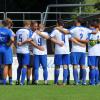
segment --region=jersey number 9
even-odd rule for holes
[[[39,38],[38,41],[38,46],[42,46],[42,38]]]

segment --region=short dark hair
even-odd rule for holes
[[[63,19],[57,19],[57,24],[61,26],[64,26],[64,22]]]
[[[78,22],[82,24],[84,23],[84,19],[81,17],[77,17],[76,20],[76,22]]]
[[[97,24],[97,22],[95,21],[91,21],[89,24],[90,26],[95,27]]]

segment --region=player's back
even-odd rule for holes
[[[16,32],[17,42],[17,43],[20,42],[22,42],[28,39],[29,39],[30,35],[30,33],[28,29],[22,28],[24,29],[20,29]],[[21,46],[17,46],[17,53],[29,53],[29,44],[27,43],[25,44],[24,44]]]
[[[10,40],[11,35],[11,31],[8,29],[4,27],[1,27],[0,30],[0,51],[3,52],[10,46],[7,46],[7,44]]]
[[[76,26],[78,27],[74,27],[74,28],[70,30],[70,32],[73,38],[75,37],[80,39],[81,40],[86,40],[88,38],[88,34],[92,32],[91,30],[85,27],[81,26]],[[85,52],[86,51],[86,47],[81,47],[80,45],[73,43],[72,44],[72,52]]]
[[[11,33],[9,29],[2,27],[0,29],[0,43],[5,44],[9,42],[10,41],[10,37]]]
[[[63,41],[64,42],[64,46],[62,46],[62,47],[57,44],[55,44],[55,54],[69,54],[69,38],[72,37],[68,34],[64,35],[63,33],[58,30],[55,29],[51,34],[51,37],[53,37],[59,41]],[[68,30],[66,29],[64,28],[64,30]]]

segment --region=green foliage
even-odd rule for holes
[[[98,12],[97,8],[94,6],[87,6],[83,8],[83,12],[86,12],[89,13],[87,12],[91,13]],[[98,0],[84,0],[84,3],[87,4],[93,4],[98,3]]]
[[[95,9],[96,7],[99,11],[100,9],[100,2],[97,2],[95,5]]]

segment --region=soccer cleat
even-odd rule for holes
[[[37,79],[34,83],[34,85],[38,85],[39,83]]]
[[[14,85],[14,82],[10,82],[9,85]]]
[[[21,83],[19,84],[22,86],[25,84]]]
[[[16,81],[16,85],[20,85],[20,82],[18,81]]]
[[[27,85],[30,85],[30,81],[27,81]]]
[[[60,83],[58,82],[56,83],[53,84],[55,85],[60,85]]]
[[[90,84],[90,86],[95,86],[95,84]]]
[[[67,85],[70,85],[70,83],[71,82],[67,81]]]
[[[0,84],[3,84],[3,80],[0,80]]]
[[[92,83],[88,84],[91,86],[95,86],[96,85]]]
[[[66,83],[63,83],[63,86],[66,86]]]
[[[88,85],[86,83],[82,83],[82,85]]]
[[[44,83],[44,85],[49,85],[47,80],[45,80]]]
[[[31,85],[30,82],[27,82],[27,85]]]
[[[79,85],[79,83],[75,83],[72,85]]]
[[[32,80],[32,85],[34,85],[35,84],[35,80]]]

